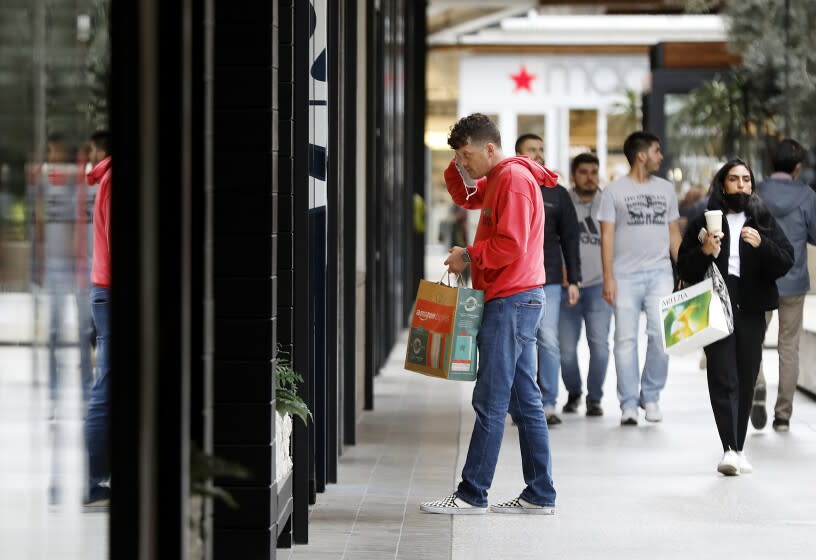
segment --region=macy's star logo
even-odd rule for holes
[[[531,82],[536,78],[536,75],[530,74],[522,64],[520,71],[518,73],[510,75],[511,79],[515,82],[515,91],[526,90],[532,92]]]

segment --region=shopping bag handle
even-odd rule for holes
[[[446,285],[450,287],[460,287],[464,288],[467,287],[465,281],[460,273],[455,273],[456,281],[456,286],[453,286],[450,281],[451,272],[447,271],[443,273],[443,274],[438,284],[442,285]],[[446,282],[442,282],[446,279],[446,275],[447,277]]]

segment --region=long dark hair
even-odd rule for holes
[[[725,180],[728,174],[734,167],[742,165],[749,171],[752,185],[752,191],[747,204],[745,211],[746,216],[752,217],[760,230],[766,230],[770,228],[770,213],[765,206],[757,192],[757,184],[752,170],[748,163],[739,158],[734,158],[725,163],[713,177],[709,191],[709,196],[708,209],[719,209],[727,213],[727,207],[724,200],[725,188]]]

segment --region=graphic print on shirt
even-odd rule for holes
[[[600,232],[595,222],[591,216],[587,216],[583,221],[579,222],[580,240],[580,244],[600,246]]]
[[[493,219],[491,215],[491,209],[488,207],[482,209],[481,216],[481,223],[486,226],[491,227],[493,226]]]
[[[634,195],[629,195],[624,197],[624,202],[628,214],[627,219],[627,225],[665,225],[668,206],[668,202],[665,195],[661,194],[638,194]]]

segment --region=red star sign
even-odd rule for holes
[[[515,92],[525,89],[532,92],[531,82],[537,77],[529,73],[522,64],[520,71],[516,74],[511,74],[510,76],[515,83]]]

